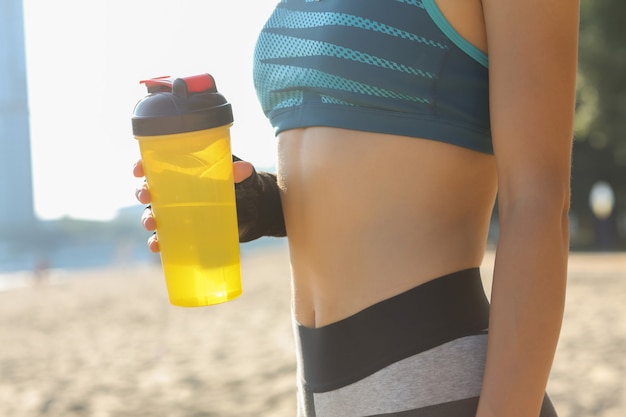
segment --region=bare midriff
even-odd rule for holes
[[[296,322],[308,327],[320,327],[348,317],[369,306],[448,273],[480,266],[485,250],[489,225],[497,188],[495,161],[493,156],[437,141],[322,127],[313,127],[287,131],[280,134],[278,144],[278,171],[288,235],[292,272],[293,308]]]

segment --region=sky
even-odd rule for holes
[[[243,2],[228,0],[180,0],[176,1],[152,0],[24,0],[24,14],[35,212],[39,218],[46,220],[68,217],[93,220],[108,220],[115,217],[119,209],[138,204],[133,193],[140,182],[132,176],[132,166],[140,156],[137,141],[132,137],[131,120],[134,105],[147,94],[139,80],[166,75],[178,77],[209,72],[214,76],[218,89],[232,105],[235,121],[231,134],[233,152],[260,168],[271,169],[275,166],[275,140],[273,132],[258,103],[252,80],[252,55],[258,33],[278,0],[258,0]]]

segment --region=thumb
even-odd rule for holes
[[[233,163],[233,168],[234,182],[239,183],[243,181],[251,176],[254,170],[254,168],[252,164],[246,161],[238,161]]]

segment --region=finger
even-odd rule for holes
[[[154,253],[158,253],[160,249],[159,248],[158,237],[156,233],[156,231],[148,240],[148,247],[150,251]]]
[[[153,231],[156,230],[156,222],[153,216],[153,214],[150,206],[149,206],[147,207],[146,207],[143,213],[141,218],[141,222],[144,228],[149,231]]]
[[[144,173],[142,161],[141,159],[134,164],[133,169],[133,174],[134,176],[139,178],[144,177]]]
[[[251,176],[254,168],[252,164],[248,162],[244,161],[238,161],[233,163],[233,168],[234,182],[239,183]]]
[[[146,183],[145,182],[142,186],[136,189],[135,195],[138,201],[143,204],[149,204],[151,201],[151,197]]]

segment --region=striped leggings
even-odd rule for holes
[[[472,268],[441,277],[374,305],[344,320],[319,328],[310,328],[294,324],[298,353],[298,417],[475,417],[481,388],[486,352],[489,304],[484,292],[478,268]],[[540,417],[556,417],[556,412],[546,395]]]

